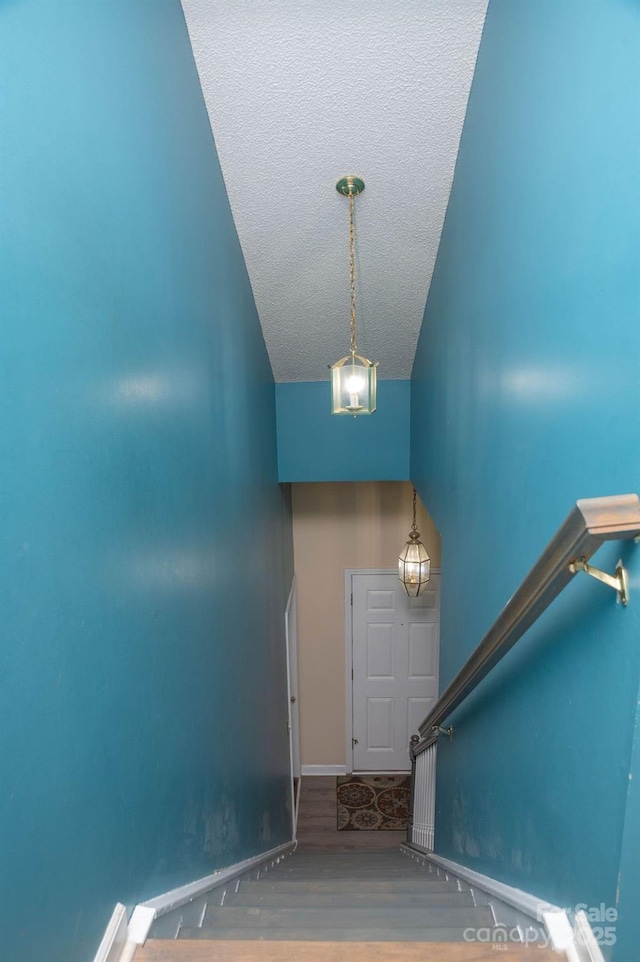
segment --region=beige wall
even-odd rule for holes
[[[298,639],[301,758],[302,765],[344,765],[346,761],[346,718],[344,608],[344,570],[350,568],[396,568],[398,555],[408,537],[412,516],[412,485],[407,482],[293,483],[293,530],[298,602]],[[434,567],[440,567],[440,538],[431,519],[418,499],[418,527]]]

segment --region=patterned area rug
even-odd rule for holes
[[[375,775],[359,776],[337,776],[337,827],[339,831],[406,831],[409,812],[410,790],[410,776]]]

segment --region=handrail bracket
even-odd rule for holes
[[[433,734],[437,736],[442,735],[447,735],[451,742],[453,739],[454,731],[453,726],[449,726],[447,729],[439,725],[434,725],[431,730]]]
[[[618,595],[618,601],[624,606],[628,605],[629,594],[628,575],[626,570],[621,561],[617,565],[614,575],[609,574],[588,564],[585,559],[576,559],[569,564],[569,569],[572,573],[583,572],[615,590]]]

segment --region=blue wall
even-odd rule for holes
[[[452,192],[414,368],[412,394],[412,476],[443,537],[442,685],[448,682],[485,633],[578,498],[638,491],[640,475],[640,330],[638,154],[640,143],[640,7],[626,0],[491,0],[469,103]],[[625,542],[600,550],[595,562],[612,571],[620,554],[630,569],[632,597],[628,610],[615,605],[613,592],[580,575],[453,720],[456,738],[439,746],[437,849],[442,854],[563,905],[615,903],[640,663],[640,547]],[[636,947],[640,933],[637,910],[633,930]],[[631,962],[631,956],[618,952],[617,962]]]
[[[279,478],[281,482],[396,480],[409,480],[410,401],[410,381],[390,380],[377,381],[377,410],[371,415],[355,417],[332,415],[330,411],[330,387],[328,377],[326,382],[307,382],[281,383],[276,386],[278,457]]]
[[[618,882],[618,913],[616,959],[624,962],[636,959],[638,952],[638,898],[640,891],[640,794],[640,708],[636,713],[636,724],[631,761],[625,824],[622,842],[622,854]]]
[[[283,616],[292,570],[289,507],[277,482],[274,387],[178,0],[111,0],[107,2],[16,0],[0,5],[2,167],[2,335],[0,390],[0,607],[3,622],[0,649],[0,771],[3,958],[18,962],[91,959],[116,900],[135,902],[280,843],[290,837]],[[240,578],[230,565],[242,555]]]

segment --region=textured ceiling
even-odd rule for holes
[[[447,204],[487,0],[231,0],[182,0],[207,107],[275,378],[278,382],[326,379],[328,365],[349,351],[348,200],[336,193],[335,182],[344,174],[360,175],[367,187],[356,203],[358,349],[379,363],[380,378],[409,378]]]

